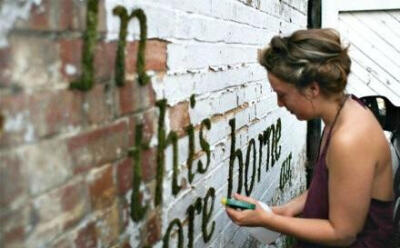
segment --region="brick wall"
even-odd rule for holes
[[[268,85],[265,70],[257,64],[257,49],[264,47],[273,35],[306,27],[307,0],[191,0],[139,0],[135,1],[113,0],[5,0],[0,3],[0,223],[0,247],[166,247],[176,247],[181,240],[184,247],[255,247],[259,245],[247,233],[230,222],[220,204],[220,199],[238,191],[271,204],[279,204],[299,194],[305,187],[304,169],[306,125],[276,106],[276,97]],[[119,17],[139,9],[143,10],[127,23],[126,44]],[[286,247],[289,241],[283,237],[270,247]]]

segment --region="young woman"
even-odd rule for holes
[[[393,232],[393,182],[390,149],[382,129],[372,113],[355,96],[349,96],[344,93],[351,62],[346,49],[341,44],[339,35],[334,29],[312,29],[310,30],[300,30],[287,37],[273,36],[268,48],[262,51],[259,57],[260,64],[266,68],[270,85],[277,95],[278,106],[285,108],[300,120],[322,119],[325,125],[319,152],[318,160],[315,165],[311,184],[308,190],[298,197],[283,205],[272,208],[272,213],[266,213],[257,206],[256,210],[237,211],[231,208],[226,209],[228,216],[237,224],[243,226],[262,226],[295,237],[299,240],[297,247],[325,247],[329,246],[390,248]],[[253,199],[236,194],[235,199],[256,203]]]

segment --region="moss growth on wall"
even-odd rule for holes
[[[212,216],[213,208],[214,210],[215,194],[215,189],[211,187],[208,191],[205,198],[204,197],[203,210],[202,230],[203,238],[204,242],[208,242],[211,238],[215,229],[215,221],[212,222],[210,231],[206,229],[210,220]],[[211,197],[211,205],[209,208],[209,201]]]
[[[190,97],[190,107],[193,109],[194,108],[196,104],[195,96],[193,93]]]
[[[138,81],[141,86],[146,85],[150,80],[149,76],[145,73],[145,51],[147,35],[147,20],[145,15],[142,9],[135,9],[129,16],[127,9],[121,6],[118,6],[113,9],[113,14],[120,18],[120,29],[119,36],[118,47],[115,66],[115,78],[117,86],[123,86],[125,82],[125,53],[127,32],[128,24],[130,20],[136,17],[139,21],[140,29],[140,36],[139,45],[136,64],[136,70],[138,74]]]
[[[178,136],[176,132],[170,132],[167,139],[166,145],[172,144],[173,148],[173,170],[172,187],[172,191],[173,195],[177,195],[181,189],[182,187],[178,185],[178,176],[179,172],[178,163]]]
[[[87,5],[86,30],[83,36],[82,62],[82,75],[79,81],[73,82],[69,85],[71,89],[77,89],[82,91],[86,91],[90,90],[93,86],[94,82],[94,64],[93,66],[94,59],[94,55],[97,37],[98,35],[97,31],[98,17],[98,0],[88,0]]]
[[[188,135],[189,141],[189,152],[187,161],[188,173],[188,177],[189,183],[192,183],[195,175],[192,170],[193,164],[194,155],[195,147],[194,139],[195,137],[194,132],[194,128],[192,124],[191,124],[185,128],[186,131]]]
[[[281,152],[281,145],[278,145],[281,137],[281,133],[282,125],[281,120],[282,119],[278,118],[276,126],[276,129],[274,133],[274,154],[275,160],[279,160]]]
[[[186,213],[188,217],[188,246],[189,248],[193,247],[194,235],[194,225],[195,213],[200,214],[202,210],[202,203],[201,198],[197,198],[194,204],[190,205],[187,210]]]
[[[141,152],[143,148],[147,148],[147,145],[142,144],[143,124],[136,125],[135,140],[135,146],[129,149],[128,152],[129,156],[133,158],[133,162],[132,195],[131,196],[131,217],[134,222],[138,222],[138,221],[142,220],[148,208],[147,205],[143,207],[140,201],[140,190],[139,190],[142,178],[141,165],[142,160],[141,156]]]
[[[165,158],[164,151],[166,147],[166,137],[164,125],[165,114],[167,102],[165,98],[156,102],[156,106],[159,108],[158,131],[158,135],[157,158],[157,164],[156,187],[156,191],[154,199],[156,207],[160,205],[162,201],[162,187],[164,172],[164,168]]]
[[[168,248],[169,246],[169,241],[172,229],[175,226],[177,226],[178,230],[178,240],[177,247],[179,248],[183,248],[184,242],[183,228],[180,220],[176,218],[170,223],[165,234],[163,238],[163,248]]]
[[[200,145],[203,151],[206,152],[206,165],[207,166],[203,167],[203,163],[200,159],[200,161],[198,161],[198,167],[197,171],[200,173],[204,173],[208,170],[210,163],[210,158],[211,154],[210,147],[209,143],[204,139],[203,134],[203,130],[205,126],[209,131],[211,128],[211,123],[210,119],[205,119],[201,122],[200,131]]]
[[[246,158],[245,163],[245,191],[247,196],[250,196],[254,186],[256,171],[256,149],[255,140],[253,139],[251,139],[247,148]],[[250,154],[252,149],[253,151],[253,166],[250,187],[248,184],[248,175],[250,160]]]
[[[235,119],[231,119],[230,121],[229,119],[229,124],[231,127],[231,142],[230,157],[229,166],[228,185],[228,189],[227,198],[231,198],[232,194],[233,180],[233,171],[236,158],[238,159],[238,172],[239,170],[238,184],[237,193],[241,193],[242,185],[243,184],[242,179],[243,171],[242,173],[243,167],[243,156],[241,151],[240,148],[236,150],[235,146],[236,140],[235,129],[236,131],[236,124]]]
[[[255,183],[255,174],[258,173],[258,183],[261,178],[261,173],[263,150],[265,146],[267,151],[266,162],[266,172],[273,167],[276,162],[279,158],[281,153],[281,147],[279,144],[281,136],[281,128],[282,124],[280,118],[279,118],[276,123],[271,125],[258,135],[259,145],[259,158],[258,168],[256,168],[257,163],[256,160],[257,158],[256,143],[254,139],[250,139],[247,149],[245,165],[245,170],[244,181],[246,194],[250,195]],[[238,159],[238,184],[237,193],[241,193],[243,181],[243,155],[240,148],[236,149],[235,146],[236,141],[235,132],[236,128],[235,119],[230,119],[229,124],[231,127],[231,143],[229,167],[228,186],[228,191],[227,198],[231,197],[232,193],[233,177],[235,160]],[[253,173],[251,179],[251,183],[248,182],[248,172],[250,164],[250,158],[251,150],[253,153]]]
[[[280,175],[280,182],[279,187],[282,192],[284,188],[287,183],[291,183],[292,174],[291,161],[292,157],[292,153],[291,152],[282,164]]]

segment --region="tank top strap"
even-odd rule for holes
[[[323,148],[321,152],[321,156],[324,156],[327,150],[331,137],[333,128],[336,123],[337,120],[339,115],[345,104],[348,98],[348,95],[345,95],[345,97],[341,104],[340,104],[339,108],[337,112],[330,128],[328,132],[326,141]],[[324,132],[322,133],[325,133],[325,129],[324,127]],[[353,97],[353,96],[354,95],[350,96]]]

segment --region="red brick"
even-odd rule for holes
[[[89,181],[89,190],[92,207],[92,209],[96,210],[103,209],[108,207],[115,201],[116,197],[116,189],[115,184],[113,178],[113,168],[110,164],[103,167],[90,172]]]
[[[35,225],[32,208],[31,204],[27,203],[23,207],[16,210],[10,211],[2,211],[0,215],[0,221],[2,229],[1,228],[2,234],[2,242],[7,245],[11,247],[24,247],[24,242],[26,230],[28,226],[33,226]]]
[[[67,212],[73,210],[73,208],[77,206],[81,200],[84,194],[83,188],[82,185],[75,184],[71,184],[66,186],[65,186],[60,193],[60,201],[62,209],[62,210]]]
[[[0,154],[0,180],[1,184],[0,191],[0,209],[7,206],[17,199],[26,196],[28,193],[27,186],[27,179],[26,172],[22,168],[20,159],[15,153],[10,152]]]
[[[159,216],[156,212],[153,212],[149,217],[146,224],[147,233],[146,234],[146,239],[147,245],[152,245],[156,243],[161,237],[161,220]]]
[[[69,126],[77,126],[81,124],[83,119],[82,112],[83,94],[77,91],[63,90],[53,92],[48,92],[47,94],[41,93],[36,94],[34,97],[35,104],[42,102],[43,106],[40,110],[44,112],[45,116],[44,120],[40,120],[40,125],[47,127],[43,135],[48,135],[58,133],[63,130],[67,130]]]
[[[137,127],[139,124],[143,125],[142,134],[142,143],[145,144],[149,144],[153,136],[156,135],[158,122],[158,118],[156,110],[156,108],[152,108],[148,110],[139,114],[132,116],[129,117],[129,144],[130,146],[134,146],[135,140],[135,135]]]
[[[129,240],[125,240],[125,241],[121,243],[120,247],[123,248],[132,248],[129,242]]]
[[[133,168],[132,159],[128,158],[122,161],[115,166],[118,190],[119,194],[123,195],[127,193],[132,187],[132,178]]]
[[[70,0],[59,0],[60,5],[61,3],[61,7],[59,10],[59,21],[60,29],[64,30],[65,29],[72,29],[73,25],[74,17],[74,2],[76,1]]]
[[[85,109],[87,118],[90,125],[102,123],[108,120],[112,117],[112,104],[107,103],[110,95],[107,95],[107,87],[103,84],[96,84],[92,89],[85,94],[85,100],[88,108]]]
[[[61,69],[61,74],[70,82],[77,80],[80,78],[82,68],[81,64],[82,52],[82,48],[83,44],[82,40],[76,39],[72,39],[74,40],[63,40],[59,41],[60,51]],[[70,76],[67,72],[67,66],[72,66],[76,69],[76,73]]]
[[[157,163],[156,159],[157,153],[157,148],[150,148],[152,149],[143,150],[142,153],[142,165],[141,163],[142,169],[142,178],[143,182],[148,182],[155,178],[155,177],[157,173]]]
[[[145,65],[146,63],[145,69],[147,70],[162,71],[166,71],[167,47],[167,42],[158,40],[152,40],[150,39],[146,41],[145,60]],[[127,43],[126,52],[127,50],[126,61],[126,67],[127,73],[131,73],[136,72],[136,65],[138,49],[139,45],[139,41],[134,41],[136,42],[131,42]]]
[[[40,5],[33,4],[30,11],[29,19],[25,21],[26,20],[20,20],[17,24],[16,28],[22,30],[45,31],[65,31],[70,30],[77,31],[75,30],[84,31],[86,24],[86,7],[87,1],[71,0],[61,0],[57,1],[47,0],[42,0]]]
[[[40,5],[33,4],[33,6],[31,9],[30,17],[29,20],[30,28],[36,30],[49,30],[51,19],[50,21],[51,7],[51,1],[49,0],[43,0]]]
[[[86,1],[68,0],[61,0],[57,1],[59,5],[56,10],[58,10],[59,21],[57,29],[60,30],[84,30],[86,23]]]
[[[78,134],[77,136],[71,138],[67,141],[69,153],[70,153],[75,173],[78,173],[86,170],[94,166],[114,161],[121,157],[122,153],[128,149],[128,127],[126,122],[118,122],[87,132]]]
[[[82,102],[82,93],[76,91],[62,90],[50,91],[38,92],[33,95],[22,94],[4,96],[0,98],[0,112],[3,113],[5,120],[10,119],[12,120],[20,118],[22,122],[20,127],[5,131],[0,140],[0,146],[9,146],[33,141],[39,138],[55,134],[66,131],[71,126],[78,126],[82,121],[82,112],[81,108]],[[29,131],[33,135],[27,140],[26,136]]]
[[[130,81],[126,81],[125,86],[118,88],[119,108],[119,114],[122,115],[143,110],[150,107],[150,106],[154,106],[155,102],[155,94],[150,83],[144,86],[140,86],[137,82]]]
[[[83,248],[92,248],[97,247],[97,240],[95,224],[91,222],[77,230],[77,235],[75,240],[74,241],[76,247]]]
[[[96,222],[96,234],[101,243],[102,243],[103,247],[109,247],[117,243],[119,238],[120,232],[120,216],[117,204],[113,204],[113,206],[106,211],[100,216],[99,217]]]
[[[39,224],[40,228],[37,230],[46,230],[49,228],[53,229],[54,222],[57,222],[61,229],[59,230],[54,230],[54,235],[75,225],[84,217],[88,210],[88,201],[86,197],[87,186],[83,180],[78,178],[70,181],[67,184],[38,197],[34,201],[35,210],[38,215]],[[45,232],[41,233],[37,233],[38,238],[43,235],[48,236]]]
[[[101,81],[105,81],[109,80],[113,77],[115,65],[115,61],[117,50],[117,42],[107,42],[101,41],[96,44],[94,63],[95,73],[95,78],[96,82]]]
[[[186,127],[190,124],[189,107],[189,103],[187,102],[181,102],[174,106],[169,109],[169,112],[170,126],[173,131],[183,131],[185,127]]]

